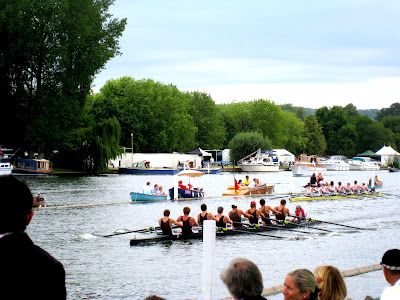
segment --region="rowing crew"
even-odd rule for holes
[[[299,204],[296,207],[295,215],[291,216],[289,210],[286,206],[286,200],[282,199],[279,206],[273,208],[265,204],[265,200],[260,198],[260,208],[257,209],[255,201],[251,201],[250,208],[246,211],[241,210],[235,204],[231,205],[232,209],[227,216],[223,214],[224,209],[222,206],[218,207],[216,216],[207,211],[207,204],[201,204],[201,210],[196,219],[190,215],[191,210],[190,207],[183,207],[183,215],[179,216],[176,220],[170,218],[170,212],[168,209],[164,210],[164,216],[158,220],[161,230],[164,235],[173,235],[172,227],[175,225],[181,228],[181,234],[193,234],[192,227],[202,226],[205,220],[215,220],[217,228],[226,228],[230,227],[237,228],[243,228],[242,217],[248,218],[250,225],[258,225],[261,218],[261,225],[271,225],[275,222],[284,222],[286,217],[294,217],[292,221],[300,223],[306,218],[306,214]],[[275,217],[273,220],[270,216],[271,212]]]
[[[313,186],[310,184],[305,185],[306,189],[305,196],[309,196],[313,197],[318,196],[322,196],[345,195],[350,195],[354,194],[358,195],[363,194],[369,194],[375,192],[374,188],[369,189],[365,183],[359,184],[355,179],[353,185],[349,182],[344,186],[340,181],[336,186],[332,180],[328,185],[328,182],[322,183],[318,183],[317,186]]]

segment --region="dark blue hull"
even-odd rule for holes
[[[204,192],[202,191],[196,190],[192,190],[178,189],[178,198],[203,198],[204,196]],[[170,200],[175,198],[174,192],[174,188],[170,188],[169,191]]]

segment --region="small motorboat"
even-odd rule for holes
[[[31,205],[35,208],[45,207],[46,205],[45,199],[39,194],[38,196],[34,196],[33,199],[33,205]]]

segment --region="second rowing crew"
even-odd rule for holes
[[[159,219],[159,223],[161,230],[164,235],[173,235],[172,227],[175,225],[181,228],[182,234],[193,234],[192,228],[198,226],[202,226],[205,220],[216,220],[216,227],[223,228],[233,227],[235,229],[243,227],[242,216],[248,218],[250,225],[258,225],[261,219],[262,225],[270,225],[274,222],[283,223],[286,219],[286,217],[292,217],[294,218],[290,221],[300,223],[306,218],[306,214],[300,205],[297,205],[294,215],[292,216],[286,206],[286,200],[282,199],[279,206],[273,207],[266,205],[264,199],[259,199],[260,207],[257,209],[255,201],[251,201],[250,208],[245,211],[241,210],[235,204],[231,205],[232,209],[226,216],[224,213],[224,209],[221,205],[217,210],[217,215],[207,211],[207,204],[201,204],[201,211],[197,216],[197,218],[190,216],[191,209],[188,207],[183,207],[183,215],[179,216],[176,220],[170,217],[170,210],[164,210],[163,217]],[[271,212],[275,218],[274,219],[270,218]]]

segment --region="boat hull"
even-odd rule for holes
[[[316,166],[312,164],[307,164],[295,163],[292,168],[292,172],[293,176],[311,176],[314,172],[315,174],[320,173],[326,171],[326,169],[321,166],[318,165]]]
[[[345,163],[344,164],[338,163],[322,163],[321,165],[328,171],[349,171],[350,167],[349,164]]]
[[[142,168],[124,167],[120,167],[118,170],[119,174],[143,175],[174,175],[178,173],[179,171],[178,169],[170,168]]]
[[[134,192],[131,192],[130,195],[132,202],[161,202],[166,201],[168,200],[167,196],[163,195],[152,195]]]
[[[189,198],[187,199],[194,198],[203,198],[204,196],[204,192],[201,190],[194,190],[182,189],[178,188],[178,199],[181,198]],[[169,191],[169,195],[171,200],[176,198],[175,197],[174,188],[170,188]]]
[[[270,185],[266,184],[252,189],[246,188],[240,188],[239,190],[235,190],[234,187],[228,187],[228,188],[223,194],[223,196],[233,196],[252,195],[259,195],[272,194],[274,191],[274,185]]]
[[[238,166],[244,171],[242,172],[278,172],[279,170],[279,165],[275,164],[273,165],[251,164],[243,164]]]
[[[3,175],[10,175],[12,172],[12,167],[11,163],[7,162],[0,162],[0,176]]]
[[[288,223],[290,224],[284,224],[270,225],[267,227],[248,227],[244,226],[239,229],[232,229],[218,230],[215,235],[220,238],[228,236],[248,234],[261,234],[263,233],[268,234],[272,231],[290,229],[297,227],[297,225]],[[167,242],[190,240],[203,238],[203,233],[200,231],[191,234],[185,235],[171,235],[173,236],[165,235],[158,235],[150,237],[142,238],[134,238],[130,240],[130,246],[145,245],[149,245],[160,242]],[[300,223],[305,226],[308,225],[310,226],[319,224],[319,221],[313,221],[307,222]]]
[[[379,193],[374,193],[372,194],[351,195],[344,195],[324,196],[312,196],[310,197],[306,196],[289,198],[291,202],[308,201],[314,201],[335,200],[341,200],[356,199],[371,198],[380,197],[383,195]]]

